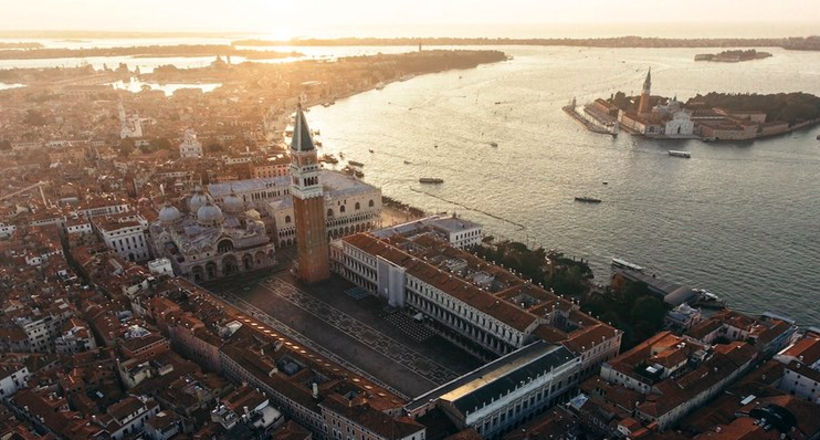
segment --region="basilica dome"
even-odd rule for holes
[[[191,213],[197,213],[201,207],[203,207],[207,203],[212,202],[211,196],[206,193],[200,188],[198,187],[191,196],[188,203]]]
[[[209,200],[197,210],[197,220],[200,225],[207,226],[215,226],[223,221],[223,214],[221,209]]]
[[[245,208],[243,200],[234,193],[232,191],[231,194],[224,198],[223,206],[226,212],[233,214],[237,214],[243,212]]]
[[[177,208],[169,204],[164,205],[159,212],[159,220],[166,224],[175,222],[179,220],[181,216],[180,212]]]

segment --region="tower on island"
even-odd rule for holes
[[[297,108],[291,147],[291,173],[292,177],[291,190],[295,220],[297,251],[297,273],[300,279],[309,284],[317,283],[329,278],[329,251],[325,220],[323,188],[319,180],[320,170],[316,149],[300,102]]]
[[[638,112],[640,114],[647,114],[651,112],[651,72],[651,67],[650,67],[643,85],[640,100]]]

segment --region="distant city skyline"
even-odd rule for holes
[[[562,31],[570,36],[577,36],[577,25],[595,36],[614,34],[671,35],[670,23],[683,23],[686,27],[674,36],[734,36],[750,36],[756,27],[784,35],[806,35],[813,32],[812,24],[820,24],[820,9],[813,0],[786,0],[753,4],[732,0],[720,1],[690,0],[683,5],[666,6],[651,0],[633,0],[618,2],[606,0],[584,0],[577,2],[546,2],[538,0],[511,0],[497,6],[465,0],[436,1],[432,0],[400,1],[349,0],[344,2],[325,0],[308,0],[297,2],[262,0],[237,0],[233,2],[182,0],[173,1],[145,0],[138,5],[119,0],[85,0],[81,2],[67,2],[60,0],[35,0],[24,2],[0,1],[6,13],[0,16],[0,31],[23,30],[151,31],[226,32],[263,33],[279,39],[295,37],[388,36],[558,36]],[[717,23],[727,28],[714,28]]]

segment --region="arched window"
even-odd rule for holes
[[[346,208],[343,204],[340,208],[340,213],[345,213],[346,209]]]
[[[328,209],[327,212],[327,217],[333,217],[334,215],[334,213],[332,209]]]
[[[355,204],[355,210],[358,210],[356,211],[360,210],[360,204],[361,203],[357,202]]]
[[[374,207],[374,200],[371,199],[369,202],[369,207],[372,207],[370,208]]]
[[[285,222],[286,224],[290,224],[291,222],[292,221],[290,216],[288,214],[285,218]]]
[[[232,241],[227,239],[226,239],[219,242],[217,248],[218,246],[218,252],[221,253],[229,252],[233,250],[234,246]]]

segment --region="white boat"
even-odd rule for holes
[[[616,268],[627,269],[635,271],[641,272],[645,269],[638,265],[630,263],[624,260],[616,258],[612,258],[611,262],[611,266]]]
[[[691,158],[691,153],[685,151],[675,150],[668,150],[668,153],[670,156],[684,158]]]

